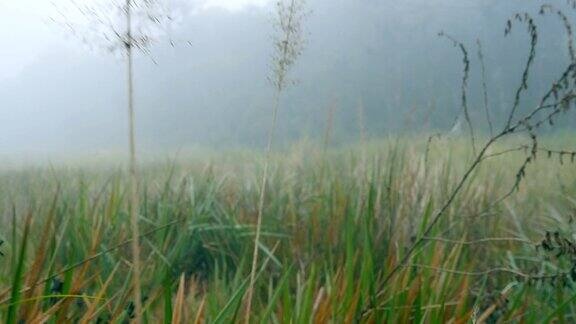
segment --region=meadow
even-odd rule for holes
[[[8,323],[491,323],[576,323],[576,173],[576,145],[570,113],[576,106],[576,55],[571,10],[576,9],[576,0],[557,5],[543,4],[513,12],[502,25],[504,37],[524,37],[502,41],[492,35],[485,40],[504,52],[504,44],[523,49],[512,70],[503,69],[507,60],[491,69],[495,53],[484,54],[481,40],[439,30],[437,34],[460,57],[449,64],[461,72],[460,87],[443,95],[434,87],[444,85],[440,61],[417,64],[397,50],[378,53],[371,48],[344,47],[346,52],[333,66],[293,69],[312,40],[322,44],[326,37],[311,38],[306,23],[312,13],[304,0],[274,1],[267,78],[270,89],[238,90],[242,97],[272,96],[261,106],[237,99],[233,89],[211,72],[193,82],[199,67],[214,64],[224,71],[233,66],[211,59],[204,63],[197,55],[208,43],[172,38],[171,28],[198,13],[183,2],[173,8],[168,0],[124,0],[93,3],[70,2],[71,7],[48,19],[94,51],[101,50],[125,63],[125,102],[128,150],[119,154],[82,156],[71,147],[51,163],[2,161],[0,174],[0,321]],[[154,132],[152,143],[166,143],[166,148],[203,143],[201,139],[187,136],[176,127],[195,128],[182,120],[207,121],[188,114],[141,124],[140,113],[148,114],[146,104],[167,112],[172,109],[208,110],[194,104],[207,101],[207,96],[192,94],[197,92],[226,97],[225,112],[207,115],[243,147],[184,150],[177,153],[142,152],[140,128]],[[305,88],[317,110],[321,105],[314,100],[338,94],[348,97],[343,104],[336,100],[328,107],[324,132],[303,141],[306,126],[319,130],[317,119],[293,109],[309,99],[295,96],[290,89],[301,84],[294,73],[305,71],[332,79],[341,78],[347,87],[323,91],[313,80]],[[146,76],[139,55],[157,64],[153,50],[164,39],[173,50],[185,44],[195,52],[184,60],[172,59],[178,75],[151,78],[164,84],[157,89],[140,83]],[[98,110],[119,98],[95,102],[82,98],[83,111]],[[385,81],[395,55],[411,68],[399,67],[397,78]],[[417,51],[401,37],[394,37],[420,60],[422,50],[433,52],[419,41]],[[170,90],[182,78],[193,101]],[[402,104],[404,90],[407,97],[424,96],[429,104]],[[257,135],[257,147],[239,140],[245,130]],[[355,118],[351,105],[350,86],[360,93]],[[243,59],[223,41],[219,52],[233,53],[227,61]],[[348,58],[371,57],[356,72]],[[95,125],[99,133],[112,131],[107,123],[92,122],[73,126]],[[431,84],[425,88],[413,87],[409,75]],[[154,91],[178,103],[141,96]],[[377,31],[370,27],[367,37],[389,32],[387,24]],[[425,18],[409,15],[401,19],[414,32],[411,21]],[[562,33],[549,28],[551,18],[561,23]],[[65,94],[58,106],[76,106]],[[330,49],[312,50],[323,61]],[[34,97],[38,87],[29,87],[24,97]],[[243,111],[269,107],[253,116]],[[338,104],[345,108],[345,115],[335,116]],[[234,79],[244,70],[229,69]],[[200,83],[214,86],[210,91],[201,90]],[[345,39],[348,32],[329,32]],[[91,73],[81,73],[82,78],[93,81]],[[233,119],[246,119],[247,128]],[[253,44],[244,34],[241,43]],[[435,76],[429,79],[420,66]],[[490,11],[473,9],[482,16]],[[371,83],[363,87],[356,79]],[[397,121],[404,114],[404,127]],[[562,51],[562,57],[549,54]]]
[[[493,147],[454,199],[443,218],[425,238],[422,233],[434,213],[446,202],[472,158],[468,140],[446,137],[429,141],[426,136],[403,136],[326,149],[321,145],[306,141],[272,153],[265,204],[251,321],[257,323],[528,322],[573,322],[576,315],[574,285],[576,274],[572,265],[576,183],[572,156],[542,151],[526,171],[526,177],[512,195],[498,202],[514,185],[517,172],[527,154],[521,149],[498,155],[526,139],[515,137]],[[134,315],[131,275],[128,175],[122,165],[111,159],[94,163],[69,162],[14,168],[0,172],[2,223],[0,252],[0,318],[6,323],[127,323]],[[162,160],[144,158],[140,168],[140,212],[144,321],[148,323],[231,323],[243,320],[246,288],[249,282],[261,175],[265,158],[261,152],[245,150],[190,152]],[[550,147],[576,145],[571,134],[542,136],[540,141]],[[418,238],[426,240],[388,282],[384,280]]]

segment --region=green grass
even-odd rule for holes
[[[534,276],[550,275],[570,270],[570,262],[535,249],[547,231],[558,231],[571,238],[576,207],[576,175],[568,157],[563,164],[543,154],[528,168],[528,176],[516,194],[497,205],[492,203],[509,190],[524,156],[520,150],[485,162],[473,175],[427,241],[387,285],[381,285],[387,273],[395,266],[454,188],[471,157],[465,140],[434,140],[425,166],[426,138],[405,138],[370,142],[365,149],[352,146],[329,150],[324,157],[313,144],[301,144],[274,156],[264,216],[260,262],[251,319],[256,323],[346,323],[415,322],[436,323],[449,321],[466,322],[484,317],[491,321],[574,322],[576,296],[570,282],[565,287],[549,279],[528,281],[506,271],[483,272],[502,268]],[[65,166],[27,168],[0,172],[2,222],[0,270],[0,319],[10,323],[44,321],[50,323],[73,322],[124,322],[133,315],[126,173],[105,163],[97,167]],[[243,298],[249,279],[262,159],[258,152],[216,152],[193,158],[180,158],[173,162],[146,162],[142,167],[140,219],[142,230],[144,317],[148,323],[238,322],[243,318]],[[565,147],[576,144],[566,136],[545,138],[547,147]],[[508,240],[477,241],[487,238],[512,238]]]

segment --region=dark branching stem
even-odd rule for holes
[[[523,91],[528,90],[528,84],[529,74],[536,55],[536,47],[538,40],[538,34],[536,25],[532,17],[527,13],[522,14],[518,13],[513,18],[508,20],[505,32],[506,37],[511,33],[514,21],[522,22],[527,24],[530,37],[530,48],[528,58],[523,72],[520,86],[517,88],[512,109],[509,114],[505,127],[505,129],[509,128],[520,105],[520,102]]]
[[[543,16],[549,13],[555,13],[562,23],[566,32],[567,40],[567,44],[568,52],[571,63],[576,63],[576,51],[574,46],[574,42],[573,27],[565,13],[561,10],[557,9],[553,6],[549,4],[545,4],[541,6],[539,14]]]
[[[474,156],[476,153],[476,142],[473,124],[469,113],[467,96],[469,76],[470,74],[470,62],[468,52],[466,48],[463,43],[457,40],[444,32],[440,32],[439,35],[440,37],[444,37],[451,41],[455,47],[458,47],[462,53],[463,59],[463,65],[464,65],[462,82],[461,89],[461,112],[463,112],[467,124],[468,124],[471,140],[473,152]],[[460,117],[460,112],[455,119],[455,125]]]
[[[489,127],[490,136],[494,136],[494,131],[490,113],[489,102],[487,83],[486,70],[486,66],[482,46],[480,39],[477,39],[478,57],[480,62],[482,81],[482,86],[483,100],[486,117],[487,122]]]
[[[531,144],[520,148],[530,152],[516,174],[516,178],[511,190],[495,202],[491,207],[508,197],[519,188],[519,184],[526,175],[527,166],[535,160],[538,152],[543,150],[547,152],[549,157],[554,153],[559,154],[561,162],[564,155],[569,154],[573,160],[576,156],[576,152],[564,151],[554,151],[539,148],[537,139],[536,130],[542,125],[542,121],[548,120],[551,125],[555,116],[561,112],[570,109],[576,101],[576,68],[574,63],[570,64],[562,74],[560,78],[556,80],[542,98],[539,105],[534,108],[522,118],[515,122],[513,120],[519,106],[522,94],[528,87],[528,77],[536,54],[535,50],[538,39],[536,25],[528,14],[516,14],[515,20],[526,23],[531,40],[531,45],[529,57],[523,73],[521,86],[517,90],[513,106],[508,115],[506,124],[502,131],[491,137],[484,145],[460,179],[457,185],[450,194],[447,200],[434,215],[431,222],[427,224],[421,236],[413,243],[405,254],[383,279],[379,286],[378,296],[382,295],[386,286],[400,270],[406,267],[412,256],[429,242],[428,238],[438,223],[443,218],[462,189],[471,176],[483,161],[488,158],[496,155],[487,153],[491,146],[500,140],[510,135],[526,131],[530,136]],[[512,21],[508,20],[505,33],[509,34],[512,27]],[[377,308],[377,305],[371,305],[371,308],[363,310],[362,316],[366,316],[370,310]],[[543,112],[547,112],[540,120],[536,120]],[[508,152],[516,151],[519,149],[513,149]],[[555,101],[550,103],[552,97]]]
[[[276,54],[273,58],[273,75],[271,81],[275,88],[273,114],[269,133],[265,159],[257,213],[257,222],[249,284],[246,293],[246,302],[245,323],[250,323],[251,318],[253,294],[257,276],[256,276],[259,253],[259,249],[263,215],[269,172],[272,147],[274,140],[274,136],[277,123],[280,99],[288,83],[287,75],[290,69],[300,55],[303,47],[303,36],[301,27],[303,16],[302,12],[304,4],[304,0],[289,0],[289,5],[281,1],[277,2],[278,18],[277,27],[281,37],[275,43]]]
[[[446,213],[461,190],[469,178],[486,157],[486,153],[490,147],[501,139],[507,136],[518,132],[519,126],[524,123],[523,119],[516,124],[505,129],[503,131],[489,139],[487,143],[482,148],[472,163],[468,168],[447,200],[435,215],[430,223],[426,227],[420,238],[416,240],[397,264],[386,276],[380,285],[381,289],[380,296],[383,292],[382,288],[386,286],[395,275],[406,265],[417,249],[425,245],[428,241],[427,239],[439,221]],[[523,164],[517,174],[515,183],[511,191],[497,201],[501,201],[511,195],[517,188],[521,179],[524,177],[526,168],[529,163],[533,161],[533,157],[534,153],[531,154]],[[533,151],[536,144],[533,144]]]
[[[473,162],[460,180],[458,184],[440,210],[435,215],[427,226],[420,238],[415,241],[403,257],[394,268],[390,271],[381,284],[381,287],[385,287],[396,274],[409,260],[417,249],[427,242],[426,237],[430,236],[431,233],[435,226],[444,215],[452,204],[455,199],[467,181],[482,161],[488,149],[497,141],[504,136],[508,134],[507,132],[502,132],[489,140],[480,151]]]

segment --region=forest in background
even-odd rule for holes
[[[290,88],[284,97],[278,132],[281,143],[287,144],[304,138],[321,139],[326,127],[329,111],[333,109],[333,143],[345,143],[358,139],[357,114],[359,104],[365,110],[367,134],[374,138],[398,133],[449,131],[460,108],[461,56],[451,44],[437,35],[442,31],[448,32],[467,46],[471,62],[469,93],[470,112],[482,130],[484,115],[480,64],[477,54],[477,40],[481,41],[485,58],[490,109],[496,124],[500,123],[513,101],[513,90],[517,86],[529,47],[528,35],[520,31],[504,38],[505,21],[517,11],[537,11],[541,1],[493,1],[413,0],[399,1],[310,1],[306,29],[306,51],[294,68],[298,86]],[[156,44],[151,57],[138,56],[135,67],[136,101],[139,107],[137,131],[143,150],[174,149],[196,146],[260,148],[264,142],[272,100],[269,89],[270,17],[273,8],[267,6],[232,12],[221,9],[207,9],[201,13],[185,11],[183,20],[171,30],[172,38],[187,41],[174,47],[167,41]],[[40,53],[34,62],[17,75],[0,81],[0,104],[5,107],[0,114],[0,150],[7,154],[26,151],[123,149],[125,120],[123,86],[124,71],[119,59],[97,51],[86,51],[86,46],[49,22],[34,26],[55,35],[55,46]],[[538,56],[533,67],[535,78],[530,80],[531,90],[521,104],[528,109],[537,104],[535,94],[541,93],[569,60],[563,26],[555,16],[540,17],[539,26],[542,36],[537,47]],[[569,126],[576,118],[561,120]]]

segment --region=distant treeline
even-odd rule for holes
[[[542,1],[452,0],[359,1],[345,0],[310,1],[311,13],[307,23],[307,49],[294,70],[300,84],[287,91],[280,116],[279,133],[284,143],[304,137],[319,138],[323,136],[329,109],[334,108],[333,143],[354,140],[359,136],[357,117],[359,104],[363,106],[368,136],[382,136],[389,133],[445,130],[450,127],[460,107],[462,64],[460,53],[444,40],[438,38],[437,33],[444,30],[467,46],[471,62],[469,93],[470,111],[478,129],[485,127],[481,72],[477,51],[477,39],[482,43],[485,58],[489,107],[496,124],[502,123],[502,118],[512,105],[514,89],[519,86],[522,67],[528,57],[529,36],[518,27],[506,40],[504,33],[507,19],[517,11],[536,11]],[[153,54],[157,66],[146,56],[136,61],[137,100],[139,107],[139,136],[144,147],[177,147],[196,144],[207,145],[241,145],[261,147],[265,139],[272,101],[267,80],[270,58],[270,8],[231,13],[215,10],[193,15],[173,31],[174,38],[190,40],[192,45],[174,49],[168,44],[161,45]],[[111,59],[74,50],[72,45],[43,55],[18,77],[0,85],[1,106],[14,108],[2,112],[1,149],[48,147],[105,147],[124,144],[123,69]],[[538,17],[542,35],[537,48],[538,56],[535,62],[528,95],[521,105],[527,109],[535,105],[529,98],[538,98],[569,60],[566,35],[561,22],[553,15]],[[576,117],[570,115],[562,121],[567,128],[576,122]],[[557,1],[571,15],[576,12]]]

